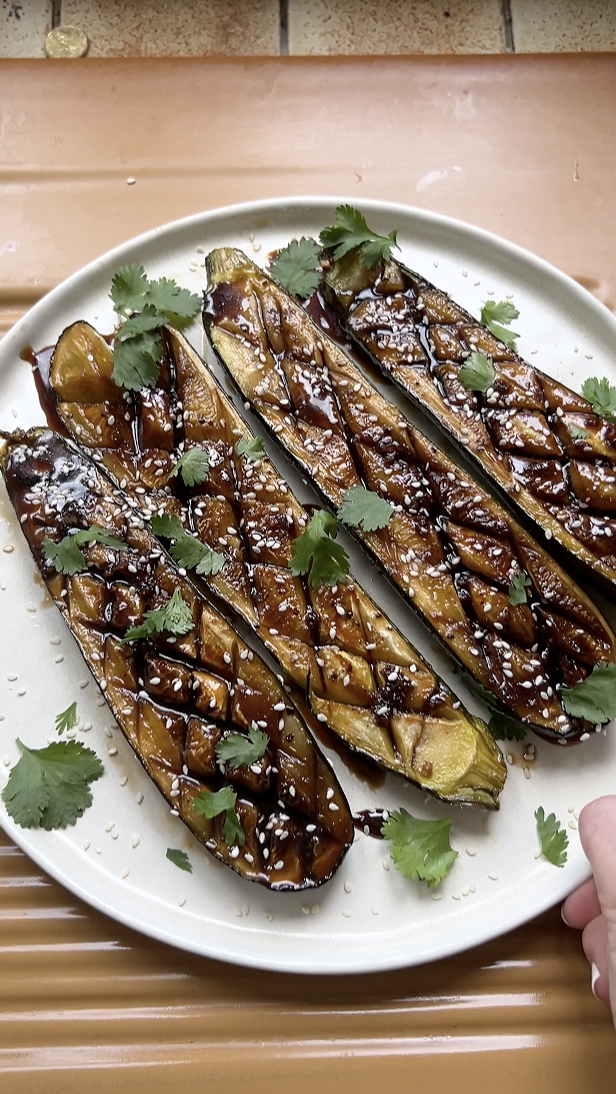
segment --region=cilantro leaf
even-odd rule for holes
[[[186,532],[178,517],[164,514],[152,516],[151,527],[153,532],[156,536],[168,538],[174,540],[168,551],[180,567],[187,569],[194,569],[198,575],[209,576],[215,575],[223,569],[226,561],[225,556],[204,544],[200,540]]]
[[[180,286],[172,279],[164,277],[156,281],[148,282],[146,299],[172,326],[177,326],[180,319],[182,325],[196,316],[201,308],[201,300],[199,296]]]
[[[215,750],[217,759],[225,762],[233,767],[249,767],[265,755],[269,741],[267,734],[261,731],[254,725],[248,730],[248,738],[238,733],[230,733],[219,741]]]
[[[521,605],[527,602],[526,588],[532,587],[532,583],[529,577],[523,570],[513,576],[509,585],[508,594],[509,603],[513,606]]]
[[[169,479],[180,474],[185,485],[189,487],[202,483],[207,479],[209,472],[209,456],[203,447],[196,445],[184,451],[169,474]]]
[[[111,290],[109,295],[116,311],[121,314],[128,314],[133,311],[139,311],[143,304],[148,283],[144,268],[141,264],[134,263],[122,267],[113,278]]]
[[[139,640],[166,631],[175,635],[183,635],[191,631],[195,625],[191,609],[184,600],[180,589],[176,587],[172,596],[164,608],[146,611],[143,623],[128,630],[122,639],[123,643]]]
[[[173,539],[177,539],[181,538],[186,534],[184,526],[178,517],[174,515],[164,514],[154,514],[151,519],[151,526],[153,533],[157,536]]]
[[[186,852],[179,849],[167,848],[166,853],[166,858],[179,868],[187,872],[192,873],[193,869],[192,865]]]
[[[337,261],[353,250],[361,248],[362,265],[370,270],[381,262],[392,259],[392,247],[399,248],[397,242],[397,231],[393,231],[387,236],[378,235],[370,230],[365,219],[361,213],[350,205],[341,205],[335,209],[335,226],[326,227],[320,234],[320,241],[323,246],[333,250],[333,257]]]
[[[238,441],[235,446],[235,452],[237,456],[244,456],[252,461],[256,461],[262,458],[265,454],[263,439],[260,437],[254,437],[250,439],[244,437]]]
[[[561,694],[564,708],[571,716],[583,718],[595,724],[610,722],[616,715],[616,664],[612,663],[606,664],[596,664],[590,675],[570,688],[562,687]]]
[[[609,384],[609,382],[604,376],[600,379],[594,377],[586,379],[582,388],[582,396],[591,403],[596,414],[612,420],[616,418],[616,387]]]
[[[192,802],[194,812],[198,815],[202,815],[209,819],[213,818],[228,810],[234,810],[237,796],[230,786],[225,786],[218,791],[202,791]]]
[[[541,845],[541,851],[543,856],[554,865],[560,868],[564,866],[567,860],[567,849],[569,842],[567,832],[562,828],[554,813],[550,814],[546,819],[543,808],[539,806],[534,815],[536,820],[537,832]]]
[[[495,373],[492,360],[482,353],[474,351],[467,358],[459,371],[459,378],[464,387],[473,391],[485,392],[494,384]]]
[[[351,527],[361,526],[364,532],[368,532],[383,528],[389,524],[393,511],[391,505],[376,493],[359,485],[348,488],[344,493],[342,503],[337,514],[341,521]]]
[[[568,430],[570,435],[573,440],[586,440],[590,435],[589,431],[586,430],[573,423],[567,425]]]
[[[121,538],[98,525],[94,524],[85,529],[80,530],[72,537],[79,546],[97,543],[120,550],[124,550],[128,549],[128,545]]]
[[[87,529],[83,529],[72,535],[68,535],[56,543],[47,537],[42,541],[42,549],[45,558],[52,563],[57,572],[71,576],[86,569],[86,561],[80,547],[95,542],[120,550],[127,550],[127,545],[123,540],[97,525],[92,525]]]
[[[75,727],[78,721],[77,712],[77,703],[75,700],[67,709],[55,716],[55,728],[60,736],[65,730],[69,730]]]
[[[57,572],[71,576],[85,569],[85,558],[76,541],[75,536],[66,536],[57,543],[47,537],[43,538],[42,545],[43,554],[47,561],[51,562]]]
[[[186,569],[194,569],[196,573],[202,576],[214,576],[222,570],[226,561],[225,556],[209,547],[194,537],[187,534],[170,546],[170,554],[180,566]]]
[[[436,887],[444,879],[459,853],[451,848],[449,837],[452,821],[445,818],[434,821],[420,820],[402,808],[391,813],[388,820],[382,826],[381,833],[389,843],[390,855],[397,869],[406,878],[425,881],[430,888]]]
[[[525,740],[527,733],[527,728],[525,724],[501,709],[496,698],[490,691],[464,671],[462,675],[467,686],[473,694],[487,705],[491,713],[488,723],[488,727],[497,741],[502,739],[513,740]]]
[[[21,828],[41,827],[47,830],[66,827],[75,823],[92,801],[89,784],[102,776],[104,769],[96,754],[80,742],[73,741],[55,742],[42,749],[29,749],[18,738],[17,743],[22,754],[16,765],[12,768],[6,785],[1,795],[9,814]]]
[[[222,834],[226,844],[230,847],[237,842],[239,846],[243,846],[245,841],[245,834],[235,811],[237,795],[228,785],[216,792],[202,791],[192,802],[194,813],[211,819],[221,814],[225,813],[225,820],[223,825]]]
[[[344,581],[349,572],[349,562],[347,553],[342,546],[334,542],[337,535],[338,527],[337,520],[323,510],[317,510],[302,534],[294,540],[292,547],[291,574],[295,576],[309,574],[308,583],[314,588],[324,585],[333,585]]]
[[[116,384],[129,390],[140,390],[144,387],[152,387],[156,382],[159,375],[159,362],[162,355],[162,341],[148,333],[139,335],[123,341],[117,337],[115,341],[113,351],[113,363],[112,378]]]
[[[167,278],[149,282],[143,267],[139,263],[124,266],[113,278],[110,297],[117,312],[127,318],[117,334],[114,342],[112,378],[116,384],[132,391],[155,385],[159,375],[159,365],[164,349],[159,329],[166,323],[177,328],[183,326],[199,312],[201,305],[200,298]]]
[[[488,722],[488,726],[495,740],[499,741],[504,739],[521,741],[526,739],[527,733],[527,728],[522,722],[506,713],[492,707],[492,712]]]
[[[315,291],[319,284],[321,276],[320,269],[317,269],[320,250],[319,244],[311,238],[303,237],[298,241],[294,240],[286,247],[280,251],[271,265],[271,271],[274,276],[289,293],[301,297],[308,297]]]
[[[245,844],[245,834],[235,810],[229,810],[226,814],[222,832],[223,838],[228,847],[230,847],[237,843],[240,847]]]
[[[507,328],[511,322],[519,317],[519,311],[514,305],[506,301],[497,302],[489,300],[482,306],[480,321],[492,334],[509,347],[514,347],[519,334]]]
[[[141,312],[133,315],[127,319],[118,332],[117,337],[122,341],[140,335],[150,333],[159,329],[161,325],[161,317],[155,308],[150,304],[145,304]]]

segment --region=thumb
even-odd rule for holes
[[[616,932],[616,794],[597,799],[582,810],[579,819],[579,833],[583,849],[590,862],[601,907],[608,923]]]
[[[614,1019],[616,1023],[616,796],[612,795],[600,798],[586,806],[579,815],[579,830],[582,847],[590,862],[607,933],[609,993]]]

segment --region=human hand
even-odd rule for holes
[[[602,1002],[611,1007],[613,1020],[616,1026],[616,795],[601,797],[585,807],[579,816],[579,833],[583,849],[589,860],[593,876],[566,899],[562,909],[563,920],[569,926],[582,930],[582,943],[585,954],[591,966],[591,983],[593,992]]]

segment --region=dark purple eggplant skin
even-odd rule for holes
[[[529,527],[563,562],[604,593],[613,596],[616,586],[616,421],[599,416],[585,398],[529,363],[427,279],[395,260],[366,271],[355,251],[337,263],[326,254],[322,294],[351,341],[363,353],[473,461],[505,500],[516,508]],[[473,350],[488,356],[496,373],[492,386],[485,392],[467,390],[460,378],[460,370]]]
[[[347,487],[358,484],[378,493],[395,508],[387,528],[376,532],[352,531],[452,655],[501,709],[550,740],[575,740],[592,728],[566,711],[560,691],[587,677],[596,664],[614,662],[616,643],[612,630],[591,600],[545,550],[475,480],[445,456],[375,389],[339,345],[329,339],[295,299],[239,251],[222,247],[205,259],[210,282],[205,301],[204,323],[216,352],[242,395],[332,509],[337,510]],[[526,601],[517,606],[509,598],[512,578],[524,572],[530,584]]]
[[[349,806],[335,775],[277,678],[185,576],[151,533],[136,507],[75,444],[46,429],[6,436],[0,444],[0,467],[23,534],[49,591],[97,681],[123,733],[169,805],[213,855],[243,877],[279,891],[312,889],[332,877],[354,839],[354,828]],[[73,574],[59,573],[46,555],[44,541],[60,542],[68,533],[97,525],[125,542],[126,550],[93,543],[83,546],[84,568]],[[146,611],[162,608],[178,588],[193,616],[194,628],[179,636],[163,632],[125,642],[126,631],[142,622]],[[221,764],[215,748],[232,733],[244,736],[255,723],[268,737],[264,759],[249,768]],[[192,809],[201,792],[216,792],[227,785],[237,794],[234,810],[244,837],[225,838],[225,814],[209,819]]]

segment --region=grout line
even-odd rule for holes
[[[52,16],[51,21],[52,29],[60,26],[62,21],[61,14],[62,0],[53,0],[52,9]]]
[[[502,16],[505,42],[506,49],[508,53],[515,53],[515,48],[511,7],[511,0],[501,0],[501,12]]]
[[[288,29],[288,0],[279,0],[280,35],[279,36],[279,56],[288,56],[289,52]]]

